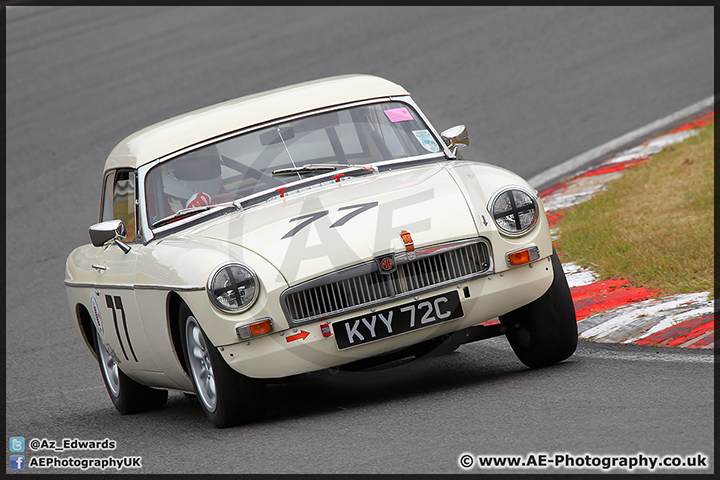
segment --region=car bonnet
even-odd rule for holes
[[[392,252],[399,253],[406,251],[408,237],[402,238],[401,231],[409,232],[415,248],[478,236],[478,232],[465,199],[448,171],[440,163],[380,173],[322,185],[306,191],[288,192],[286,196],[220,218],[191,229],[185,235],[211,238],[230,242],[251,250],[263,257],[276,267],[291,285]]]

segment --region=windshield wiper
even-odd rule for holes
[[[279,169],[272,171],[273,176],[289,175],[301,173],[309,173],[329,171],[334,171],[339,168],[343,169],[350,168],[361,169],[366,171],[370,171],[374,173],[378,173],[378,169],[375,165],[345,164],[334,165],[328,164],[308,164],[301,167],[294,167]]]
[[[191,216],[196,214],[202,212],[222,206],[225,207],[231,206],[238,207],[233,203],[221,203],[223,204],[207,205],[196,207],[190,207],[182,209],[175,213],[171,215],[157,221],[152,224],[150,228],[155,228],[161,226],[171,223],[171,222],[181,218]]]
[[[278,169],[271,172],[273,176],[277,176],[290,175],[298,173],[307,173],[327,171],[333,171],[337,169],[337,167],[332,165],[308,164],[299,167],[294,167]]]

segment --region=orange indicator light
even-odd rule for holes
[[[251,336],[256,336],[265,334],[271,332],[273,329],[272,320],[268,318],[251,324],[249,325]]]
[[[508,261],[511,266],[519,265],[530,262],[530,256],[529,251],[526,249],[508,254]]]
[[[514,266],[526,264],[539,259],[540,258],[539,249],[537,246],[531,246],[526,248],[510,252],[506,254],[506,258],[508,266]]]
[[[271,318],[267,318],[248,324],[236,326],[236,333],[239,339],[244,340],[257,336],[263,335],[273,331],[273,322]]]

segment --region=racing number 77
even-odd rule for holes
[[[338,211],[348,210],[352,209],[353,210],[329,226],[329,228],[335,228],[343,225],[356,216],[378,205],[378,201],[350,206],[340,207]],[[304,220],[284,235],[281,239],[290,238],[307,226],[321,218],[329,214],[329,210],[325,210],[290,219],[290,222]]]
[[[138,361],[133,348],[129,337],[126,316],[121,297],[117,296],[112,297],[109,295],[105,295],[106,303],[108,307],[112,310],[114,325],[117,336],[120,343],[121,349],[126,359],[129,360],[126,350],[119,331],[117,310],[119,310],[122,315],[123,328],[131,354],[136,362]]]

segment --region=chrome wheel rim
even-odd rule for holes
[[[209,354],[208,346],[205,341],[203,334],[197,321],[193,316],[188,316],[186,323],[186,345],[189,362],[189,366],[196,388],[198,396],[209,411],[213,412],[217,405],[217,396],[215,378]]]
[[[118,397],[120,393],[120,389],[119,370],[117,364],[114,360],[108,353],[98,332],[96,334],[99,353],[101,361],[101,368],[109,389],[114,397]]]

